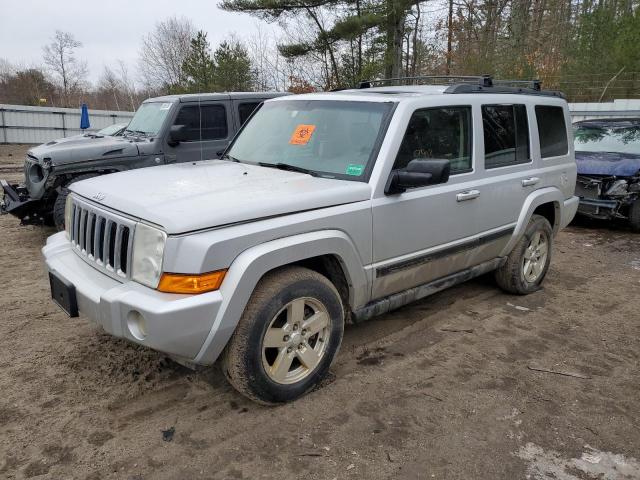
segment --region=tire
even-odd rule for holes
[[[261,280],[252,295],[234,333],[222,354],[222,368],[230,384],[248,398],[263,404],[276,404],[295,400],[317,386],[325,376],[341,344],[344,328],[344,309],[338,292],[333,284],[324,276],[314,271],[299,267],[286,267],[268,274]]]
[[[517,243],[508,256],[506,263],[496,270],[495,275],[496,281],[501,288],[509,293],[524,295],[537,291],[545,277],[549,267],[552,253],[553,235],[552,229],[548,220],[542,216],[534,214],[530,220],[521,239]],[[541,239],[536,244],[540,247],[535,247],[537,238]]]
[[[83,174],[74,178],[61,187],[61,189],[54,202],[53,209],[53,220],[57,230],[62,232],[65,228],[64,222],[65,220],[65,212],[66,200],[69,193],[68,186],[75,182],[98,176],[98,174]]]
[[[640,197],[630,206],[629,213],[629,224],[633,232],[640,232]]]

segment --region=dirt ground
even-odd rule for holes
[[[640,237],[620,227],[598,224],[572,226],[558,236],[550,272],[542,290],[525,298],[503,294],[489,277],[482,277],[372,321],[346,329],[344,343],[326,385],[292,404],[273,408],[257,406],[229,388],[218,367],[195,373],[175,364],[162,355],[110,337],[82,319],[68,319],[51,301],[39,250],[52,229],[20,226],[13,217],[1,216],[0,227],[0,478],[101,479],[345,479],[354,478],[377,479],[639,479],[640,473]],[[0,146],[0,178],[20,179],[24,148]]]

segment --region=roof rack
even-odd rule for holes
[[[358,89],[371,88],[376,84],[416,85],[423,81],[432,80],[438,80],[441,84],[443,80],[447,83],[476,83],[485,87],[492,87],[492,79],[490,75],[472,76],[460,76],[438,75],[433,75],[431,76],[423,76],[401,77],[390,78],[374,80],[365,80],[358,83]]]
[[[529,80],[507,80],[509,79],[494,80],[490,75],[472,76],[424,76],[402,77],[374,80],[368,80],[359,82],[357,89],[362,89],[371,88],[378,84],[387,85],[419,85],[428,82],[437,82],[436,84],[447,84],[451,85],[443,92],[450,94],[477,93],[512,94],[522,94],[552,96],[565,98],[561,92],[546,90],[542,90],[542,83],[539,79]]]

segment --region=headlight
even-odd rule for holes
[[[142,284],[155,289],[157,287],[162,271],[162,266],[164,250],[166,239],[166,233],[158,229],[142,223],[137,223],[135,230],[133,242],[132,279]]]
[[[68,194],[66,199],[65,206],[64,223],[65,221],[65,229],[68,239],[72,238],[71,237],[72,221],[72,217],[73,207],[72,198],[71,194]]]

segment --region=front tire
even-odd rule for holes
[[[69,192],[69,185],[76,182],[97,176],[99,174],[83,174],[76,177],[71,180],[63,186],[61,188],[59,193],[54,202],[53,211],[53,220],[57,230],[62,232],[65,228],[65,210],[66,202]]]
[[[496,270],[495,277],[498,284],[502,289],[509,293],[524,295],[537,291],[545,277],[549,268],[552,250],[553,234],[549,221],[544,216],[533,214],[521,239],[517,243],[508,256],[506,263]]]
[[[265,404],[283,403],[294,400],[308,392],[318,385],[325,376],[341,344],[344,328],[344,311],[340,296],[334,285],[324,276],[314,271],[299,267],[287,267],[267,274],[260,282],[253,293],[232,337],[226,347],[222,357],[222,367],[228,380],[239,392],[253,400]]]

